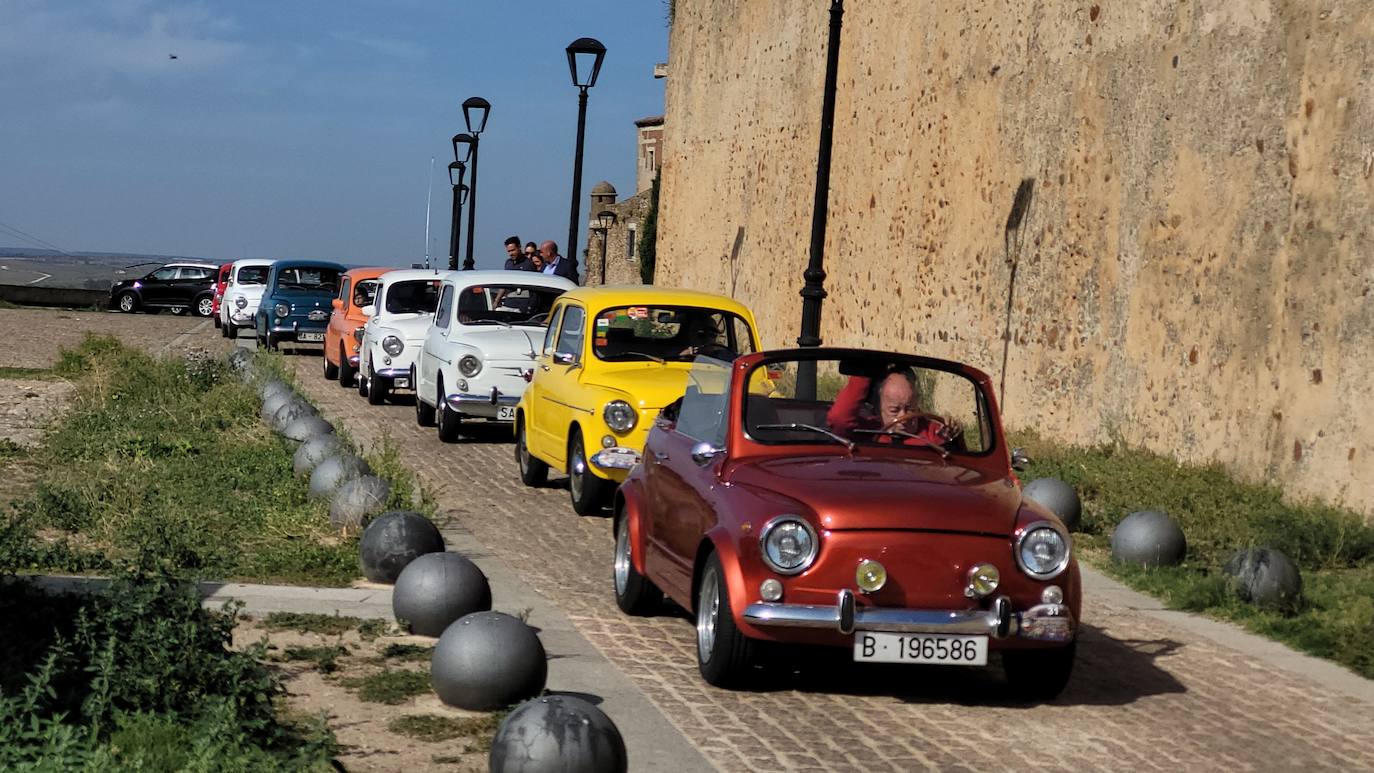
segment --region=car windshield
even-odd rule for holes
[[[841,359],[770,360],[750,370],[743,413],[745,431],[756,441],[769,444],[802,443],[806,444],[885,445],[932,450],[940,454],[984,454],[992,449],[993,431],[987,401],[978,384],[963,374],[915,357],[877,353]]]
[[[529,325],[544,326],[548,324],[548,313],[554,302],[564,291],[558,288],[513,283],[509,284],[471,286],[458,289],[457,320],[462,325]]]
[[[437,306],[439,281],[434,279],[398,281],[389,285],[385,291],[385,309],[387,313],[394,314],[419,313],[432,314]]]
[[[336,292],[338,283],[339,273],[337,269],[322,267],[285,267],[280,270],[277,281],[278,288],[288,290]]]
[[[235,280],[237,284],[266,284],[269,268],[266,266],[247,266],[239,268]]]
[[[650,360],[664,362],[690,362],[701,356],[727,362],[753,351],[753,338],[748,324],[736,314],[715,309],[689,306],[623,306],[605,309],[595,316],[593,350],[599,359],[609,361]]]

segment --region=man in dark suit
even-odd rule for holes
[[[551,240],[546,240],[539,246],[544,265],[542,273],[564,277],[575,283],[579,283],[577,264],[572,260],[565,258],[559,254],[557,244]]]

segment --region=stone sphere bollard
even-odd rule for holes
[[[318,434],[306,440],[297,449],[293,457],[293,469],[296,475],[305,476],[312,472],[316,466],[327,458],[347,451],[345,445],[333,434]]]
[[[316,436],[323,435],[331,435],[334,431],[334,427],[331,423],[315,414],[311,414],[298,417],[285,425],[281,434],[290,440],[302,442]]]
[[[280,407],[273,415],[271,425],[278,433],[284,431],[285,427],[293,421],[304,416],[317,415],[316,411],[312,405],[299,398],[295,398]]]
[[[308,495],[315,499],[330,497],[346,482],[371,473],[371,469],[365,461],[347,452],[326,459],[318,464],[310,475]]]
[[[1073,487],[1056,478],[1038,478],[1025,485],[1022,497],[1042,505],[1056,515],[1070,531],[1077,531],[1081,523],[1081,502]]]
[[[1186,554],[1186,539],[1179,525],[1166,514],[1158,511],[1141,511],[1130,514],[1118,524],[1112,535],[1111,542],[1113,559],[1122,563],[1135,564],[1143,567],[1172,566],[1182,562]]]
[[[271,379],[262,383],[259,387],[258,391],[259,397],[265,401],[269,398],[275,395],[282,394],[289,396],[293,394],[292,388],[284,382],[278,379]],[[248,351],[242,349],[239,351]]]
[[[278,392],[271,395],[264,399],[260,412],[260,415],[264,422],[272,427],[276,413],[289,403],[295,400],[295,396],[291,394]]]
[[[236,370],[241,371],[252,361],[252,354],[248,349],[241,347],[236,347],[232,349],[227,358],[230,366]]]
[[[1240,550],[1231,556],[1223,567],[1224,574],[1228,576],[1234,589],[1242,599],[1257,606],[1282,611],[1293,611],[1300,605],[1302,589],[1302,578],[1299,570],[1285,554],[1277,550],[1261,547]]]
[[[606,714],[586,700],[571,695],[547,695],[524,702],[503,720],[492,741],[489,757],[489,770],[493,773],[622,773],[628,770],[628,757],[623,738],[615,725]]]
[[[506,707],[539,694],[544,688],[547,677],[547,658],[542,644],[533,629],[518,619],[500,612],[484,611],[465,615],[445,629],[436,644],[431,661],[431,685],[444,704],[470,710],[492,710]]]
[[[397,620],[404,622],[413,634],[438,637],[453,622],[466,615],[491,608],[491,594],[488,580],[478,567],[462,555],[446,552],[436,552],[419,556],[409,563],[397,577],[392,595],[393,613]]]
[[[444,552],[445,544],[437,527],[420,513],[409,511],[389,511],[381,514],[368,524],[360,539],[360,564],[364,575],[370,582],[395,583],[403,569],[421,555]]]
[[[385,480],[373,475],[362,475],[339,486],[332,498],[330,508],[330,524],[336,529],[360,529],[370,517],[384,511],[390,492],[390,486]]]

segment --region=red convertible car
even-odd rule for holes
[[[685,397],[665,408],[647,437],[642,460],[616,494],[614,584],[617,603],[627,614],[650,614],[665,594],[695,616],[700,672],[714,686],[738,686],[748,680],[762,642],[847,648],[858,662],[984,666],[998,652],[1011,690],[1020,697],[1045,701],[1062,691],[1072,671],[1081,601],[1080,578],[1068,531],[1050,511],[1021,497],[988,376],[964,364],[924,357],[848,349],[816,348],[756,353],[727,362],[698,358]]]

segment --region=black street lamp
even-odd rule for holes
[[[800,293],[803,300],[801,330],[797,343],[802,347],[817,347],[821,345],[820,328],[822,301],[827,295],[824,286],[824,245],[826,234],[831,163],[831,156],[843,9],[843,0],[831,0],[829,38],[822,108],[809,261],[804,274],[804,285]],[[816,371],[813,363],[812,367],[799,369],[797,383],[797,396],[802,399],[814,399],[816,388]]]
[[[460,161],[453,161],[448,166],[448,171],[453,193],[451,219],[451,228],[448,269],[457,271],[458,265],[459,238],[461,231],[462,206],[468,187],[462,182],[465,171],[465,164]]]
[[[457,135],[470,137],[470,154],[471,178],[469,196],[468,228],[466,250],[463,266],[463,270],[472,270],[474,266],[473,252],[474,248],[475,212],[477,197],[479,138],[485,128],[491,107],[488,101],[479,97],[471,97],[461,104],[467,131],[466,135]],[[455,158],[458,159],[457,152],[457,137],[455,137]]]
[[[606,284],[607,270],[608,248],[609,229],[615,224],[617,217],[612,210],[602,210],[597,214],[596,229],[600,234],[602,246],[599,276],[600,284]]]
[[[586,109],[589,89],[595,85],[606,51],[605,46],[595,39],[584,37],[576,40],[567,47],[566,51],[573,84],[579,89],[579,107],[572,188],[569,233],[565,256],[576,262],[577,248],[577,236],[579,227],[580,193],[582,173]]]

